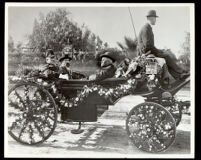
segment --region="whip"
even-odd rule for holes
[[[134,32],[135,37],[137,40],[137,37],[134,24],[132,15],[129,7],[128,8],[129,12],[132,24]]]

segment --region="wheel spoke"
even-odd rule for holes
[[[29,143],[34,143],[35,142],[33,136],[33,131],[34,133],[32,125],[30,123],[29,127],[29,131],[30,135],[29,133],[31,142]]]
[[[43,129],[39,127],[35,121],[34,120],[34,124],[39,133],[39,134],[44,140],[45,136],[43,132]],[[42,131],[41,132],[41,130],[42,130]]]
[[[55,119],[48,115],[47,118],[51,119],[53,122]]]
[[[50,129],[54,128],[53,127],[47,119],[46,117],[45,120],[39,117],[37,117],[37,120],[42,123],[43,128],[48,127]]]
[[[17,109],[18,107],[20,109],[19,105],[11,100],[10,99],[8,100],[9,102],[8,101],[9,105]]]
[[[19,137],[17,138],[21,139],[22,134],[26,128],[28,123],[28,121],[26,119],[25,122],[24,121],[23,126],[21,130],[20,129]]]
[[[20,118],[19,118],[17,119],[12,123],[11,127],[9,127],[9,131],[12,131],[17,125],[17,124],[22,122],[24,120]]]
[[[17,91],[15,89],[15,94],[17,97],[17,99],[18,97],[20,101],[23,105],[25,109],[26,107],[26,105],[21,97]]]

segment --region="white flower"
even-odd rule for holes
[[[48,86],[48,83],[47,82],[43,82],[42,86],[43,85],[44,86]]]
[[[150,78],[150,80],[154,80],[155,76],[154,74],[153,74],[149,76]]]
[[[132,83],[132,80],[130,79],[129,78],[128,83]]]
[[[41,83],[42,81],[42,79],[37,79],[37,82]]]

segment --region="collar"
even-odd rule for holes
[[[101,67],[102,68],[109,68],[113,66],[113,64],[109,64],[109,65]]]
[[[152,29],[152,25],[151,24],[147,22],[146,24]]]

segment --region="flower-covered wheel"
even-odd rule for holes
[[[163,151],[169,147],[173,142],[175,138],[176,130],[176,126],[175,121],[172,115],[161,105],[156,103],[150,102],[144,102],[134,107],[129,113],[126,122],[126,130],[129,137],[136,147],[144,151],[151,152],[158,152]]]
[[[55,102],[53,98],[49,92],[45,89],[38,85],[34,83],[23,82],[14,86],[14,87],[9,90],[8,97],[8,131],[11,137],[17,141],[23,144],[33,145],[38,144],[43,142],[49,138],[53,132],[56,126],[57,120],[57,110]]]

